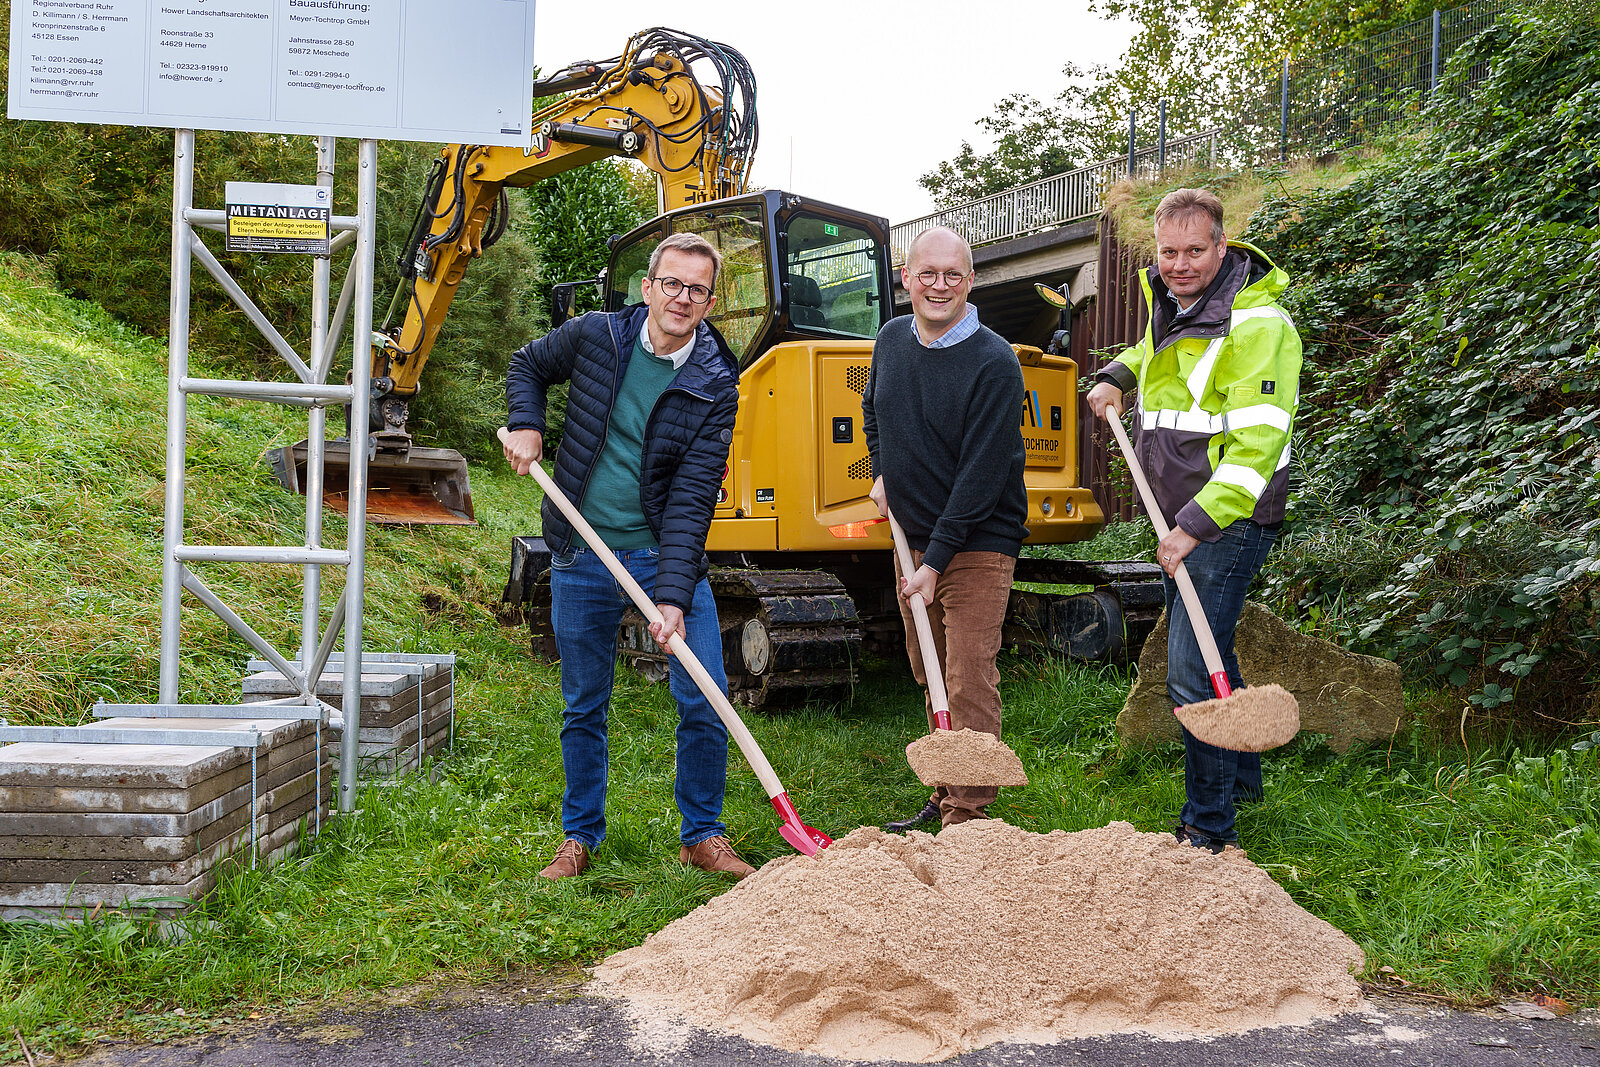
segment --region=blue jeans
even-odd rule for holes
[[[577,546],[570,558],[554,557],[551,562],[552,622],[560,658],[561,688],[566,705],[560,738],[565,779],[562,814],[564,833],[594,850],[604,838],[608,763],[607,715],[615,675],[620,619],[630,599],[593,551]],[[682,817],[680,838],[688,846],[727,832],[721,817],[726,782],[728,734],[718,715],[675,656],[670,662],[670,690],[677,702],[675,799]],[[719,624],[708,580],[702,578],[696,587],[690,611],[685,616],[686,640],[691,650],[726,693]],[[623,564],[648,595],[653,595],[659,553],[655,548],[617,552]]]
[[[1251,583],[1279,532],[1243,518],[1225,528],[1219,541],[1199,544],[1184,560],[1218,647],[1232,688],[1244,688],[1234,649],[1234,634]],[[1263,791],[1260,755],[1217,748],[1199,740],[1184,728],[1186,801],[1180,816],[1182,822],[1214,840],[1230,842],[1236,840],[1234,800],[1259,798]],[[1164,577],[1165,597],[1168,614],[1168,695],[1176,707],[1216,696],[1185,606],[1173,579]]]

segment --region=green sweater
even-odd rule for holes
[[[671,358],[660,358],[646,351],[637,339],[608,420],[605,441],[586,488],[579,510],[609,547],[620,550],[659,547],[644,515],[639,491],[645,428],[658,399],[677,375]]]

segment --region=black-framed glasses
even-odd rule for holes
[[[686,289],[691,302],[697,304],[707,304],[711,298],[713,292],[703,285],[695,284],[687,285],[677,278],[666,276],[652,276],[651,280],[656,283],[667,298],[675,298]]]
[[[971,271],[961,272],[950,270],[941,271],[924,270],[913,275],[924,287],[933,287],[941,278],[947,287],[954,288],[959,285],[970,276]]]

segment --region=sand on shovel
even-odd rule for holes
[[[1041,1042],[1126,1031],[1202,1035],[1307,1021],[1356,1009],[1363,1003],[1352,973],[1363,965],[1363,953],[1346,935],[1297,906],[1273,880],[1234,848],[1217,855],[1120,823],[1074,833],[1033,834],[996,820],[978,820],[930,834],[888,835],[875,828],[857,829],[814,858],[777,858],[722,895],[596,967],[594,991],[626,997],[632,1011],[648,1026],[679,1018],[777,1047],[860,1060],[887,1058],[928,1063],[999,1041]]]
[[[906,749],[907,760],[921,782],[926,785],[989,786],[999,787],[1024,786],[1029,782],[1019,757],[996,736],[964,727],[960,730],[936,730],[910,743]]]
[[[1283,687],[1274,683],[1237,690],[1229,697],[1195,702],[1175,709],[1175,714],[1186,729],[1203,742],[1223,749],[1245,752],[1264,752],[1293,740],[1299,729],[1298,703],[1292,693]]]

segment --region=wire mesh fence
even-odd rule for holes
[[[1343,149],[1393,133],[1418,117],[1440,85],[1451,59],[1470,38],[1490,27],[1506,7],[1505,0],[1479,0],[1357,42],[1285,62],[1280,70],[1258,72],[1252,92],[1242,98],[1240,129],[1254,135],[1237,147],[1252,162],[1310,156]],[[1455,71],[1445,91],[1466,94],[1487,74],[1486,65]]]

